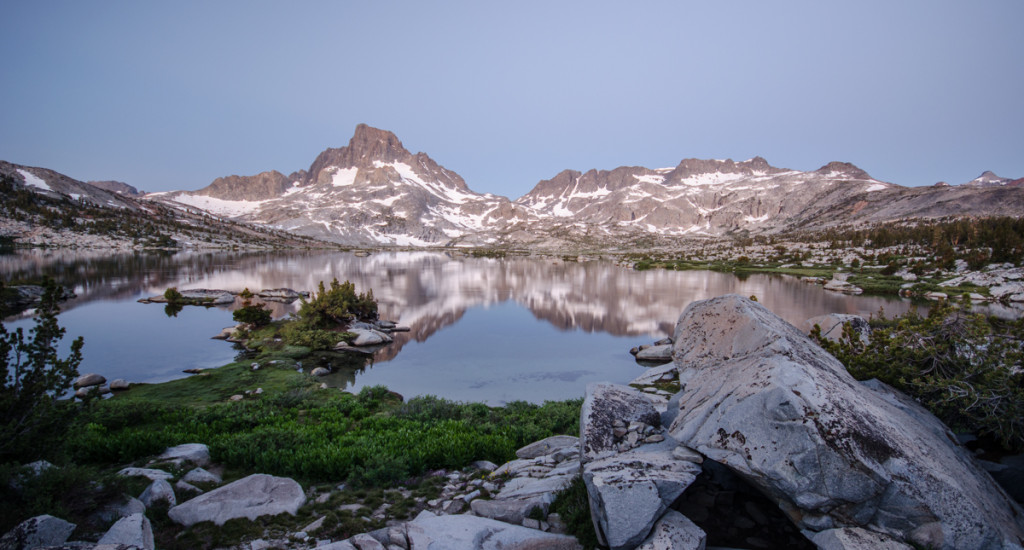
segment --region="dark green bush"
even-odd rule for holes
[[[354,319],[372,320],[377,318],[377,304],[373,297],[372,289],[360,294],[356,294],[354,284],[348,281],[340,284],[335,278],[330,285],[330,290],[326,289],[323,282],[319,282],[318,291],[308,300],[302,299],[298,315],[301,322],[311,328],[330,328],[340,324],[346,323]]]
[[[244,323],[256,327],[260,327],[268,325],[272,320],[271,311],[263,304],[252,304],[247,298],[241,307],[233,312],[233,320],[240,323]]]
[[[811,333],[821,345],[839,359],[854,377],[861,380],[876,378],[912,396],[952,428],[994,437],[1010,450],[1024,452],[1024,320],[1006,321],[971,313],[969,302],[959,304],[947,300],[936,305],[923,317],[913,310],[891,320],[882,315],[872,320],[870,343],[865,344],[849,326],[845,327],[841,341],[837,343],[821,338],[819,329]]]
[[[164,297],[169,305],[176,305],[180,304],[184,301],[184,297],[174,286],[165,290]]]
[[[69,401],[60,399],[71,390],[78,373],[78,366],[82,360],[83,339],[79,337],[71,343],[69,355],[63,359],[58,356],[58,345],[66,331],[57,323],[58,303],[64,290],[49,278],[43,282],[44,291],[33,327],[27,337],[21,328],[9,333],[0,322],[0,370],[4,374],[0,386],[0,462],[15,460],[27,462],[43,458],[52,458],[77,407]]]

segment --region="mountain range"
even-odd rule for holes
[[[94,182],[112,191],[99,199],[109,202],[111,194],[154,201],[191,214],[204,214],[351,246],[472,246],[505,245],[546,246],[649,245],[689,237],[768,234],[924,218],[1003,215],[1024,216],[1024,179],[1011,180],[988,172],[962,185],[937,184],[930,187],[906,187],[873,179],[867,172],[849,163],[832,162],[810,172],[775,167],[759,156],[745,161],[685,159],[672,168],[619,167],[612,170],[564,171],[538,183],[529,193],[516,199],[473,192],[458,174],[441,166],[426,154],[408,152],[394,133],[360,124],[346,147],[328,149],[319,154],[308,169],[286,175],[273,170],[255,175],[220,177],[201,190],[140,194],[132,187],[119,182]],[[8,172],[21,175],[23,183],[41,190],[40,181],[59,192],[80,194],[69,178],[44,169],[22,167]]]

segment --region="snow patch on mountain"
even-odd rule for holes
[[[51,187],[46,182],[46,181],[26,170],[19,169],[17,170],[24,178],[25,184],[48,191],[52,191]]]
[[[331,182],[334,187],[346,187],[354,184],[357,175],[359,171],[358,168],[342,168],[333,166],[326,169],[329,171],[333,170],[334,172]]]
[[[186,194],[182,193],[174,196],[172,200],[183,205],[190,206],[204,210],[219,216],[230,217],[237,217],[257,211],[260,207],[268,201],[234,201],[221,199],[200,195]]]

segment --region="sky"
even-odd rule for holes
[[[81,180],[121,180],[146,191],[195,190],[222,176],[307,169],[322,149],[345,146],[359,122],[393,131],[411,152],[422,151],[465,179],[471,190],[516,198],[563,170],[613,169],[618,166],[670,167],[687,158],[766,158],[773,166],[812,171],[832,161],[853,162],[879,180],[910,186],[967,182],[989,169],[1004,177],[1024,178],[1024,2],[1017,0],[924,0],[833,2],[813,0],[586,2],[565,1],[465,2],[216,0],[167,2],[51,0],[27,2],[0,0],[0,160],[49,168]]]

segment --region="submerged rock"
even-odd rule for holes
[[[774,500],[798,526],[810,534],[840,527],[860,527],[919,545],[940,548],[1013,548],[1024,539],[1023,513],[961,447],[955,446],[953,435],[921,407],[873,391],[854,380],[837,360],[809,340],[806,336],[762,306],[743,297],[731,295],[693,303],[682,314],[676,328],[676,357],[682,390],[677,397],[678,412],[668,432],[681,443],[730,468]]]

